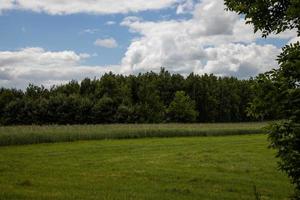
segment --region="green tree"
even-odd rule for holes
[[[92,113],[93,101],[92,103],[91,99],[84,97],[78,97],[79,99],[79,107],[77,109],[77,117],[76,117],[78,122],[82,124],[87,124],[92,123],[93,119],[92,117]]]
[[[189,96],[186,95],[184,91],[177,91],[173,100],[170,104],[167,110],[167,113],[170,121],[175,122],[193,122],[195,121],[198,114],[196,110],[195,109],[195,102],[191,100]]]
[[[8,123],[13,121],[9,120],[8,119],[8,115],[10,115],[10,109],[8,112],[7,108],[6,108],[8,104],[16,99],[19,99],[23,97],[23,92],[18,90],[12,89],[10,89],[0,88],[0,125],[3,124],[10,124]]]
[[[25,103],[24,98],[19,98],[21,99],[16,99],[11,101],[5,106],[4,111],[5,121],[4,119],[4,124],[14,124],[12,125],[21,124],[26,124],[26,121],[23,119],[26,119],[25,108]]]
[[[77,81],[73,80],[68,83],[63,85],[55,86],[52,88],[52,93],[58,93],[63,94],[67,96],[74,94],[78,94],[80,91],[80,86]]]
[[[247,109],[248,115],[260,120],[281,119],[282,117],[280,113],[282,109],[280,109],[281,105],[279,101],[275,98],[274,97],[278,95],[278,89],[275,83],[274,82],[274,75],[275,71],[271,71],[273,72],[267,72],[264,74],[259,74],[254,81],[252,87],[256,94],[252,101],[249,105]]]
[[[217,91],[218,99],[218,121],[225,122],[239,121],[239,106],[240,98],[238,94],[238,88],[237,79],[235,78],[230,77],[226,77],[222,78],[219,78],[218,83],[218,93]]]
[[[271,106],[276,107],[275,111],[286,121],[270,125],[268,129],[271,146],[277,150],[277,156],[281,159],[280,164],[280,168],[286,172],[295,185],[296,189],[295,199],[300,199],[300,116],[300,43],[285,46],[282,52],[278,59],[279,66],[279,70],[274,70],[258,77],[258,84],[257,86],[259,94],[253,101],[249,110],[251,115],[263,116],[270,111],[269,107],[270,103],[276,103]],[[262,31],[262,36],[266,37],[271,33],[280,33],[286,30],[296,29],[299,37],[300,33],[300,0],[225,0],[225,4],[229,10],[234,11],[244,15],[247,22],[254,25],[255,32],[259,30]],[[275,109],[270,110],[274,112]],[[264,111],[259,111],[261,109]]]
[[[95,91],[96,85],[94,80],[90,80],[89,78],[85,78],[85,79],[81,81],[80,88],[80,95],[85,96],[89,96],[93,95],[93,94]]]
[[[282,54],[280,55],[278,60],[280,65],[279,69],[274,71],[272,79],[276,87],[277,95],[272,97],[281,105],[280,110],[282,115],[286,120],[282,122],[270,125],[269,129],[269,137],[271,141],[271,146],[278,150],[277,156],[281,158],[279,165],[282,170],[286,171],[289,176],[296,187],[296,199],[300,199],[300,44],[296,43],[285,47]]]
[[[160,73],[148,72],[143,74],[126,76],[118,75],[111,73],[106,74],[99,79],[94,78],[93,80],[86,78],[79,84],[75,81],[57,86],[52,86],[50,90],[46,89],[42,86],[29,85],[24,92],[12,89],[0,89],[0,124],[59,124],[109,123],[113,122],[122,123],[157,123],[167,121],[166,110],[174,98],[177,91],[185,91],[188,96],[195,102],[195,110],[202,114],[195,120],[201,122],[230,121],[245,120],[242,112],[253,97],[251,98],[249,86],[253,83],[246,80],[241,81],[235,78],[219,78],[213,75],[196,75],[192,73],[186,78],[178,74],[172,74],[162,68]],[[9,106],[9,109],[5,109],[10,102],[16,102]],[[102,100],[108,102],[104,104],[98,104]],[[106,113],[112,113],[106,115],[107,117],[102,116]],[[103,112],[99,113],[99,106]]]
[[[238,85],[239,90],[239,94],[240,100],[239,105],[240,117],[241,117],[240,121],[247,121],[254,120],[254,118],[253,117],[248,115],[247,108],[249,107],[249,103],[253,100],[256,94],[252,85],[254,85],[254,81],[252,77],[250,80],[243,80],[239,81]],[[272,118],[274,115],[269,118],[272,119]]]
[[[102,98],[100,97],[106,96],[110,98],[115,102],[117,103],[121,102],[122,98],[122,93],[121,86],[119,78],[119,76],[115,75],[111,72],[109,73],[107,75],[107,73],[103,75],[97,85],[96,90],[96,94],[97,98]]]
[[[158,75],[153,72],[149,72],[142,75],[138,75],[137,80],[137,82],[135,87],[137,86],[134,97],[134,102],[136,102],[134,106],[133,118],[136,122],[145,123],[156,123],[163,122],[165,114],[165,107],[163,102],[162,101],[156,86]]]
[[[225,0],[225,4],[230,11],[234,11],[244,16],[247,24],[253,24],[256,33],[258,30],[262,31],[262,36],[265,37],[272,33],[276,33],[277,34],[289,29],[293,29],[296,28],[298,32],[298,35],[300,35],[300,0]]]
[[[118,107],[116,115],[116,119],[118,123],[127,123],[131,122],[132,117],[133,113],[133,108],[131,106],[123,104],[122,104]]]
[[[96,123],[111,123],[115,121],[116,107],[115,103],[114,102],[110,97],[104,96],[96,102],[92,109],[93,118],[94,118],[93,122]]]
[[[156,83],[156,87],[158,91],[160,98],[164,104],[165,105],[169,105],[174,95],[177,90],[175,87],[177,86],[172,83],[172,77],[170,73],[163,68],[161,68],[161,70],[159,74],[158,75]],[[175,92],[174,90],[175,88]]]

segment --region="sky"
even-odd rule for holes
[[[245,19],[233,12],[225,11],[223,0],[88,0],[0,0],[0,87],[24,89],[30,83],[49,87],[55,84],[60,84],[75,80],[80,81],[86,77],[93,78],[99,78],[103,74],[110,71],[124,75],[141,73],[149,71],[158,72],[162,66],[170,72],[186,75],[192,72],[197,74],[212,73],[218,76],[233,76],[243,79],[252,77],[277,67],[276,58],[284,45],[299,40],[295,30],[288,31],[278,35],[271,35],[266,39],[261,38],[260,32],[254,34],[253,27],[245,24]]]

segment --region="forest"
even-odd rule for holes
[[[220,77],[210,74],[199,75],[192,73],[185,77],[179,74],[172,74],[163,68],[159,73],[149,72],[142,74],[125,76],[111,73],[107,73],[98,79],[91,79],[87,78],[79,82],[73,80],[66,84],[53,86],[49,89],[42,86],[30,85],[24,90],[0,88],[0,122],[2,125],[33,124],[88,124],[111,123],[151,123],[174,122],[237,122],[254,121],[256,118],[247,114],[250,104],[260,92],[255,88],[256,83],[255,79],[242,80],[232,77]],[[269,120],[274,118],[274,113],[270,112],[262,115],[260,119]]]

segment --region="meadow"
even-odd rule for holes
[[[91,140],[114,139],[147,138],[152,137],[176,137],[199,136],[215,136],[236,135],[255,134],[262,133],[262,128],[268,124],[266,123],[222,123],[192,124],[178,124],[122,124],[100,125],[68,125],[30,126],[0,126],[0,146],[13,145],[46,143],[65,142],[69,142],[81,140]]]
[[[184,137],[162,138],[148,138],[121,140],[79,141],[68,143],[4,146],[0,147],[0,199],[14,200],[23,199],[33,200],[48,199],[68,200],[79,199],[105,199],[109,200],[138,199],[175,199],[220,199],[237,200],[246,199],[253,200],[258,198],[277,200],[287,199],[292,193],[292,186],[286,176],[278,170],[274,151],[268,148],[267,136],[263,134],[253,134],[251,135],[243,135],[212,137]],[[43,127],[26,127],[22,129],[18,127],[6,127],[0,129],[13,131],[14,129],[24,131],[16,134],[25,134],[27,129],[36,132],[45,128]],[[201,125],[187,125],[191,130]],[[94,126],[88,128],[94,131]]]

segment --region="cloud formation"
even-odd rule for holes
[[[82,58],[86,58],[89,56],[86,54],[77,54],[72,51],[52,52],[46,52],[44,49],[40,48],[27,48],[17,51],[14,52],[10,51],[4,51],[0,52],[0,66],[5,66],[16,67],[21,65],[24,66],[33,67],[31,68],[40,67],[52,67],[66,65],[72,65],[72,66],[79,62]]]
[[[0,12],[6,10],[27,10],[37,12],[42,12],[47,13],[53,15],[60,15],[80,13],[101,14],[113,14],[122,13],[137,12],[149,10],[156,10],[166,8],[176,4],[183,1],[181,0],[151,0],[147,1],[143,0],[122,0],[118,1],[108,0],[54,0],[2,0],[0,6]]]
[[[255,76],[260,73],[263,73],[277,66],[276,57],[280,52],[279,49],[272,45],[266,45],[262,46],[252,43],[247,45],[241,44],[224,44],[217,47],[209,48],[205,49],[207,62],[196,72],[201,74],[204,73],[212,73],[219,76],[233,76],[243,78],[248,78],[251,76]]]
[[[254,42],[260,37],[260,33],[254,34],[253,29],[250,25],[245,25],[245,21],[236,14],[231,12],[226,12],[224,7],[223,0],[203,0],[195,6],[192,19],[186,20],[177,20],[159,21],[155,22],[151,21],[144,21],[135,17],[128,17],[124,19],[121,25],[128,27],[132,32],[139,33],[140,37],[136,38],[130,45],[122,61],[122,67],[121,71],[124,73],[134,73],[151,70],[158,71],[162,66],[173,72],[178,72],[183,74],[187,74],[193,72],[201,74],[206,73],[212,73],[224,76],[236,76],[240,78],[247,78],[277,67],[276,57],[281,50],[273,45],[259,45]],[[293,37],[291,32],[280,36],[270,36],[288,39]]]
[[[94,45],[107,48],[114,48],[118,47],[118,45],[117,41],[113,38],[108,38],[104,39],[97,39],[94,43]]]
[[[82,65],[82,62],[91,56],[87,54],[78,54],[72,51],[60,51],[56,52],[46,51],[41,48],[26,48],[15,51],[4,51],[0,52],[0,86],[9,87],[25,88],[29,83],[33,83],[39,85],[43,84],[44,86],[48,87],[54,84],[59,84],[67,82],[71,80],[81,80],[87,77],[100,77],[104,72],[115,71],[119,67],[115,66],[108,67],[94,66],[86,66]]]

